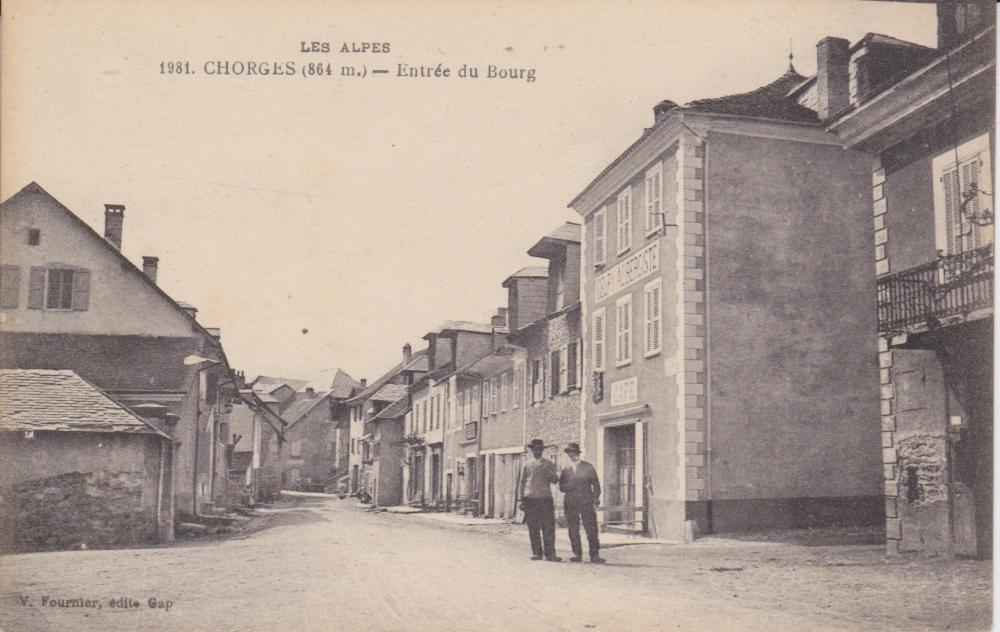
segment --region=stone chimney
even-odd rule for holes
[[[403,357],[403,361],[402,366],[405,367],[411,363],[412,359],[412,349],[411,344],[407,343],[402,347]]]
[[[305,388],[306,396],[309,398],[314,398],[315,396],[315,391],[314,387],[309,386]]]
[[[847,39],[832,37],[826,37],[817,44],[817,70],[816,79],[817,101],[817,110],[820,120],[825,121],[846,108],[849,103],[849,85],[850,43]]]
[[[109,204],[105,204],[105,239],[120,251],[122,246],[123,224],[124,212],[125,208],[123,205]]]
[[[670,111],[678,107],[677,104],[669,100],[664,100],[659,103],[653,108],[654,116],[654,124],[659,122],[668,115]]]
[[[360,380],[360,384],[362,388],[366,388],[367,386],[367,379],[365,378],[361,378]]]
[[[142,256],[143,266],[143,272],[154,284],[157,282],[158,262],[159,261],[158,257],[152,256]]]

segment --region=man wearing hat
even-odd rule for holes
[[[551,491],[551,485],[559,481],[555,465],[552,461],[543,457],[545,445],[541,439],[534,439],[526,446],[531,450],[532,458],[528,459],[522,470],[519,488],[519,492],[531,543],[532,560],[545,559],[556,562],[562,561],[555,553],[555,518],[553,497]]]
[[[559,488],[564,494],[564,506],[567,525],[573,553],[572,562],[582,562],[582,548],[579,530],[581,519],[588,539],[590,562],[595,563],[603,563],[607,561],[599,556],[600,547],[595,509],[600,503],[601,488],[596,471],[591,464],[580,459],[581,450],[577,443],[569,443],[564,450],[571,463],[562,469],[559,479]]]

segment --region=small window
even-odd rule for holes
[[[34,228],[30,228],[28,231],[28,245],[33,246],[40,245],[41,233],[40,229]]]

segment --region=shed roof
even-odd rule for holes
[[[151,434],[170,438],[146,422],[95,386],[69,370],[19,369],[0,369],[0,431],[41,431]]]

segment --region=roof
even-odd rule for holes
[[[0,431],[15,431],[101,432],[151,434],[169,439],[170,437],[147,423],[98,388],[70,370],[0,369]]]
[[[385,385],[369,398],[373,400],[393,402],[407,394],[407,388],[405,385],[389,383]]]
[[[187,338],[107,335],[0,332],[0,368],[71,370],[106,391],[137,391],[176,392],[185,390],[189,377],[193,375],[197,367],[184,365],[184,359],[189,355],[202,353],[205,339],[195,336]]]
[[[298,393],[288,400],[292,402],[286,406],[281,412],[282,418],[288,422],[290,427],[294,425],[303,418],[314,408],[321,402],[326,400],[330,392],[317,392],[311,396],[305,393]]]
[[[819,122],[816,112],[799,104],[797,100],[788,96],[789,92],[807,78],[797,73],[791,65],[784,74],[768,84],[748,92],[713,98],[702,99],[689,102],[682,109],[700,112],[774,119],[797,122],[814,123]]]
[[[933,48],[912,42],[899,39],[885,34],[869,32],[850,48],[852,52],[860,48],[869,44],[875,44],[900,48],[910,48],[919,50],[930,51],[934,50]]]
[[[338,368],[330,387],[331,396],[336,399],[347,399],[361,386],[359,382],[345,372]]]
[[[299,391],[310,382],[307,380],[293,379],[260,375],[250,384],[255,391],[271,393],[279,388],[283,385],[287,385],[295,391]]]
[[[574,243],[578,245],[581,241],[581,228],[580,224],[571,222],[566,222],[545,236],[528,250],[528,255],[536,257],[551,257],[565,252],[566,244]]]
[[[406,413],[409,409],[409,398],[404,395],[378,413],[373,416],[370,421],[397,419]]]
[[[419,357],[413,358],[409,364],[401,368],[400,372],[427,372],[429,369],[429,359],[426,355],[422,355]]]
[[[222,360],[228,368],[228,363],[220,342],[213,337],[202,325],[139,268],[123,255],[120,250],[106,240],[89,225],[35,182],[33,181],[0,205],[0,210],[16,199],[24,195],[43,195],[52,201],[58,209],[63,211],[87,234],[91,236],[104,246],[105,250],[118,259],[123,269],[133,271],[146,285],[167,302],[189,321],[194,330],[212,340],[222,355]]]
[[[426,356],[428,350],[426,348],[412,353],[410,363],[407,367],[403,367],[401,362],[396,364],[388,371],[379,378],[370,386],[351,397],[349,401],[356,402],[366,400],[397,376],[404,370],[416,370],[407,368],[413,365],[419,359]]]
[[[427,333],[424,337],[426,340],[429,336],[453,331],[479,333],[493,333],[498,329],[489,324],[477,323],[466,321],[449,320],[433,330]]]

